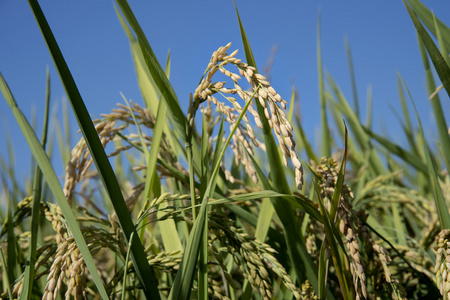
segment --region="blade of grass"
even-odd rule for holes
[[[6,224],[7,234],[7,246],[6,250],[7,256],[6,264],[3,266],[7,266],[7,276],[9,282],[15,282],[16,278],[16,268],[17,260],[16,245],[17,241],[14,232],[14,227],[12,209],[12,202],[10,197],[8,197],[7,208],[7,220]]]
[[[33,187],[33,194],[32,211],[30,231],[31,235],[28,254],[27,262],[25,266],[24,277],[22,285],[22,291],[20,295],[20,300],[30,299],[32,294],[32,289],[35,270],[34,268],[36,260],[37,241],[40,215],[40,206],[42,189],[43,175],[38,166],[36,166]],[[43,126],[41,142],[43,148],[45,151],[47,141],[49,118],[50,96],[50,76],[48,68],[47,69],[46,103],[45,107],[44,120],[44,126]]]
[[[264,242],[264,241],[268,234],[272,218],[275,211],[272,202],[271,198],[263,198],[259,213],[258,214],[257,222],[255,230],[255,237],[261,241]],[[264,188],[267,190],[272,190],[271,185],[266,177],[263,173],[259,165],[254,157],[248,153],[247,149],[246,149],[248,157],[252,160],[252,163],[257,173],[257,175]],[[243,290],[243,299],[250,299],[251,297],[252,289],[247,279],[246,279],[244,283]],[[276,201],[276,197],[273,200]]]
[[[351,295],[345,273],[344,268],[340,259],[340,254],[337,247],[335,238],[335,236],[343,250],[343,244],[338,230],[335,226],[337,221],[337,213],[340,202],[342,188],[344,183],[348,152],[348,133],[346,125],[344,121],[345,134],[344,139],[344,151],[340,169],[337,176],[337,180],[331,201],[331,206],[329,214],[324,206],[323,200],[320,195],[319,188],[316,180],[313,180],[315,189],[319,204],[320,211],[324,222],[325,228],[326,238],[332,254],[332,258],[336,271],[343,295],[344,299],[350,299]],[[325,251],[323,243],[320,254],[319,267],[321,277],[319,277],[322,282],[318,283],[321,288],[319,290],[321,297],[325,296],[324,291],[326,278],[329,261],[324,254]],[[332,235],[334,231],[334,236]]]
[[[371,128],[372,127],[373,109],[373,95],[372,88],[369,84],[369,86],[367,90],[367,105],[366,112],[367,110],[366,117],[366,126],[367,128]]]
[[[9,277],[7,274],[8,274],[8,269],[7,267],[8,265],[4,256],[3,250],[0,246],[0,261],[2,265],[3,279],[4,277],[6,288],[8,293],[9,299],[14,299],[12,295],[11,287]]]
[[[218,162],[219,164],[220,153],[220,149],[224,148],[223,147],[224,124],[224,119],[222,116],[217,136],[214,154],[212,162],[212,164],[210,165],[215,166]],[[214,183],[212,187],[211,191],[215,191],[217,189],[215,188],[217,183]]]
[[[350,45],[347,37],[345,37],[345,46],[348,63],[348,68],[349,68],[351,84],[352,90],[354,107],[355,113],[358,118],[360,118],[360,114],[358,96],[357,91],[355,74],[354,69],[353,62]]]
[[[14,152],[15,154],[14,148],[11,137],[8,133],[7,137],[7,141],[8,159],[9,162],[6,167],[7,174],[9,179],[12,184],[12,190],[10,191],[10,195],[12,195],[11,199],[21,199],[24,197],[29,195],[28,191],[23,190],[19,186],[18,182],[20,182],[17,178],[17,176],[15,168],[15,157]]]
[[[200,242],[197,283],[198,283],[198,299],[204,299],[208,298],[208,271],[207,267],[208,259],[208,232],[206,229],[208,225],[208,216],[207,214],[204,220],[202,235]],[[202,118],[201,150],[201,160],[200,164],[201,168],[200,181],[201,186],[200,191],[200,197],[203,197],[208,185],[210,175],[209,168],[210,168],[209,161],[209,153],[208,140],[209,138],[207,130],[206,117],[203,113]]]
[[[405,123],[403,126],[404,131],[409,143],[411,150],[417,155],[419,154],[416,145],[413,134],[413,129],[408,110],[404,93],[404,88],[406,88],[404,81],[401,76],[400,73],[397,73],[397,87],[399,95],[400,101],[402,107],[403,119]],[[408,95],[410,95],[408,90]]]
[[[314,179],[314,183],[316,194],[318,200],[319,206],[324,222],[324,226],[327,243],[330,248],[331,252],[331,256],[336,270],[336,274],[338,278],[341,289],[342,295],[344,299],[350,299],[350,292],[346,278],[340,255],[333,233],[333,224],[331,217],[326,210],[322,199],[320,195],[320,189],[315,180]],[[326,265],[328,263],[325,261]]]
[[[337,217],[337,213],[338,207],[340,203],[341,193],[342,187],[344,183],[347,160],[348,152],[347,144],[348,146],[347,140],[348,142],[348,134],[347,127],[344,120],[345,134],[344,147],[344,151],[342,160],[334,192],[332,198],[332,204],[331,206],[329,216],[330,214],[330,219],[334,224],[336,221]]]
[[[116,177],[107,157],[91,119],[84,103],[73,78],[56,41],[51,30],[39,5],[36,0],[28,0],[29,3],[38,24],[44,37],[70,102],[76,118],[81,130],[101,179],[116,213],[126,241],[129,243],[129,238],[135,229],[129,213]],[[154,274],[149,264],[143,247],[140,241],[134,241],[132,244],[132,260],[137,274],[147,297],[151,297],[155,299],[159,299],[159,292]]]
[[[157,59],[144,33],[130,7],[126,0],[116,0],[116,2],[128,23],[135,33],[145,61],[152,78],[166,102],[175,121],[175,125],[177,136],[182,138],[182,140],[186,140],[187,120],[181,109],[179,102],[173,89]]]
[[[301,284],[308,278],[316,291],[318,286],[317,279],[317,268],[307,251],[304,239],[298,231],[297,221],[294,215],[294,212],[290,206],[281,201],[273,201],[274,208],[283,224],[289,256],[292,264],[296,272],[297,279]],[[264,111],[260,103],[256,100],[257,110],[263,125],[263,131],[267,157],[270,168],[274,189],[279,192],[287,194],[291,194],[291,192],[284,173],[284,170],[271,129],[265,116]],[[239,25],[247,62],[251,66],[256,67],[254,57],[237,8],[236,3],[234,3]]]
[[[322,218],[319,211],[312,205],[312,201],[306,197],[302,195],[302,196],[283,194],[272,190],[264,190],[262,191],[254,192],[231,196],[225,198],[221,198],[211,201],[211,205],[221,204],[238,201],[248,201],[265,198],[282,198],[293,206],[293,208],[302,210],[303,211],[318,221],[322,223]]]
[[[427,50],[428,53],[434,65],[438,75],[444,87],[450,96],[450,69],[442,55],[430,36],[427,32],[418,18],[414,12],[408,4],[403,0],[403,2],[411,18],[419,36]],[[450,44],[449,47],[450,50]]]
[[[270,199],[267,198],[263,198],[261,206],[258,215],[258,219],[257,224],[255,230],[255,237],[261,241],[264,242],[268,232],[274,211],[274,209]]]
[[[314,185],[319,204],[320,211],[324,222],[327,241],[332,254],[332,258],[336,271],[343,295],[344,299],[350,299],[351,295],[346,277],[345,270],[340,258],[340,254],[336,243],[336,239],[343,252],[344,246],[339,231],[336,227],[337,217],[337,213],[340,202],[342,188],[344,183],[348,152],[348,130],[344,121],[345,134],[344,143],[344,151],[340,169],[337,176],[337,180],[331,201],[332,202],[329,214],[324,206],[324,204],[319,192],[319,188],[315,179],[314,181]],[[320,258],[319,270],[321,271],[321,275],[320,280],[325,281],[328,272],[327,268],[329,264],[329,259],[325,257],[324,245],[322,243]],[[322,297],[325,295],[323,290],[326,284],[325,282],[320,282],[319,284]]]
[[[151,195],[150,189],[152,189],[155,183],[156,169],[156,164],[162,138],[163,130],[166,120],[167,105],[162,101],[159,105],[156,117],[156,122],[153,131],[152,143],[148,158],[144,195],[145,199],[149,198]],[[165,251],[169,252],[178,250],[182,252],[182,246],[177,232],[175,223],[173,219],[168,219],[158,223],[160,228]],[[160,209],[168,205],[165,203],[160,205]]]
[[[365,153],[357,149],[356,143],[351,138],[348,142],[348,148],[352,155],[351,160],[349,161],[353,169],[357,170],[368,164],[367,158]],[[342,115],[338,109],[333,108],[328,110],[332,118],[334,123],[334,127],[338,134],[341,140],[344,141],[345,139],[345,127],[342,121]],[[336,102],[331,95],[332,94],[326,93],[327,101],[332,103],[336,108],[340,104]]]
[[[378,142],[384,147],[391,153],[397,156],[412,166],[419,171],[425,174],[428,174],[428,169],[426,165],[421,158],[396,144],[391,142],[389,139],[377,134],[373,132],[367,128],[364,128],[366,133]]]
[[[444,150],[443,156],[447,166],[449,166],[450,156],[447,151],[450,151],[450,139],[448,135],[447,123],[446,121],[444,112],[441,103],[440,98],[437,93],[431,100],[431,104],[435,118],[436,123],[438,131],[440,141]],[[426,52],[425,46],[423,42],[420,42],[420,38],[418,34],[419,47],[426,74],[428,94],[432,95],[436,89],[436,87],[432,72],[430,66],[428,56]]]
[[[444,150],[442,154],[446,165],[450,167],[450,154],[446,151],[450,151],[450,138],[447,129],[447,125],[441,103],[437,94],[431,102],[440,140],[441,146]],[[435,87],[435,85],[433,77],[426,52],[424,48],[424,44],[419,42],[419,46],[421,53],[422,59],[426,72],[427,81],[427,85],[429,93],[432,93],[432,91]],[[411,94],[404,81],[400,76],[400,80],[409,97],[411,101],[413,100]],[[416,150],[417,154],[420,151]]]
[[[328,81],[330,84],[338,101],[339,105],[334,104],[338,111],[340,111],[347,119],[349,125],[352,130],[354,137],[360,148],[362,152],[368,156],[363,160],[368,160],[370,168],[374,173],[377,177],[377,175],[386,173],[386,169],[382,163],[380,158],[375,149],[371,145],[370,138],[365,132],[362,125],[352,109],[351,108],[342,92],[337,85],[332,77],[328,74]]]
[[[174,121],[175,136],[187,145],[192,143],[191,147],[193,156],[194,168],[196,174],[200,174],[200,167],[199,163],[201,160],[200,155],[201,157],[200,151],[195,139],[191,142],[188,138],[187,134],[188,132],[187,119],[182,111],[178,100],[172,86],[163,71],[145,35],[136,18],[126,0],[115,0],[125,18],[135,34],[147,67],[160,93],[165,100],[169,110],[171,111],[170,115]]]
[[[147,67],[141,50],[138,42],[123,17],[120,13],[116,6],[114,6],[117,16],[126,35],[129,40],[139,87],[146,107],[155,115],[158,109],[160,95],[157,91],[157,87]],[[169,113],[164,130],[166,137],[169,141],[169,144],[173,146],[174,151],[179,150],[170,133],[170,121],[173,121],[172,115]],[[166,77],[169,78],[170,72],[170,51],[169,51],[166,62],[165,71]],[[178,155],[177,151],[174,155]]]
[[[321,112],[322,139],[321,148],[321,152],[322,156],[330,157],[331,153],[331,144],[330,146],[331,137],[328,125],[326,106],[325,96],[324,91],[324,81],[322,61],[321,46],[321,32],[320,9],[318,13],[317,30],[317,61],[318,73],[319,89],[319,93]]]
[[[288,120],[291,124],[293,123],[294,113],[295,105],[296,91],[294,86],[293,86],[291,94],[291,96],[288,113],[287,114]]]
[[[442,229],[450,229],[450,215],[444,198],[442,192],[439,182],[438,177],[430,152],[428,148],[423,130],[417,109],[414,102],[411,97],[411,101],[413,105],[418,123],[419,127],[420,135],[423,141],[423,150],[425,155],[427,167],[428,167],[431,186],[435,200],[436,207],[439,218],[439,221]]]
[[[69,122],[70,118],[69,117],[69,109],[67,100],[63,100],[62,103],[62,109],[64,126],[65,136],[65,142],[66,148],[64,152],[64,165],[62,166],[67,166],[68,162],[69,162],[71,153],[70,149],[71,141],[71,136],[70,131],[71,133]]]
[[[127,268],[130,257],[131,244],[127,251],[125,260],[124,265],[124,272],[122,286],[122,293],[121,300],[125,300],[125,296],[126,292],[127,282],[128,268]],[[132,245],[134,232],[133,231],[130,237],[130,245],[131,243]]]
[[[437,34],[433,16],[433,13],[419,0],[408,0],[409,5],[411,6],[415,13],[435,36],[437,36]],[[445,47],[450,50],[450,29],[440,20],[436,17],[436,22],[443,36],[447,37],[445,40]]]
[[[318,282],[319,284],[318,289],[318,293],[319,299],[326,299],[326,285],[328,276],[329,264],[329,258],[327,258],[326,251],[324,247],[323,242],[322,245],[320,249],[319,257],[318,276]]]
[[[301,137],[302,143],[305,149],[309,159],[315,161],[317,164],[319,160],[314,151],[311,145],[308,140],[301,124],[300,120],[297,115],[296,118],[297,126],[293,129],[298,129],[300,137]]]
[[[151,151],[149,152],[145,146],[142,147],[146,161],[147,166],[146,173],[146,179],[144,191],[144,199],[147,199],[151,197],[151,192],[155,183],[156,169],[156,164],[163,133],[163,129],[166,124],[166,115],[167,107],[165,103],[161,102],[158,106],[155,116],[156,116],[155,127],[154,125],[152,140]],[[162,237],[165,250],[168,252],[177,250],[182,251],[182,246],[176,230],[175,222],[171,218],[157,223],[160,227]],[[144,139],[134,114],[126,98],[122,95],[123,99],[127,104],[134,121],[140,137],[142,146],[145,145]],[[139,235],[142,242],[145,231],[145,227],[141,227]],[[167,77],[169,75],[170,65],[169,62],[166,66]],[[159,209],[164,209],[167,205],[166,203],[162,203]],[[144,211],[149,207],[143,207]],[[121,18],[120,13],[118,16]],[[161,212],[156,215],[163,213]]]
[[[54,114],[52,119],[53,123],[51,127],[55,130],[56,134],[59,151],[61,158],[62,166],[67,166],[70,159],[71,151],[70,147],[71,145],[70,137],[69,112],[68,106],[66,101],[62,99],[62,121],[60,121],[57,115],[57,108],[54,109]],[[62,134],[64,130],[64,135]]]
[[[441,29],[437,21],[437,18],[433,12],[432,14],[435,30],[436,30],[435,37],[436,35],[438,41],[441,54],[446,62],[448,66],[450,62],[450,58],[448,55],[447,48],[445,44],[445,39],[442,32],[441,33]],[[446,37],[450,39],[450,34]]]
[[[243,108],[225,143],[220,155],[217,163],[214,167],[202,200],[200,210],[192,228],[179,269],[175,278],[174,283],[170,291],[169,298],[170,300],[177,299],[189,299],[190,294],[194,278],[194,272],[198,257],[202,238],[203,238],[203,231],[207,229],[207,223],[206,223],[208,203],[209,196],[216,177],[220,168],[220,163],[223,159],[226,150],[235,132],[253,99],[253,98],[257,91],[255,91],[250,99]]]
[[[69,205],[59,182],[59,180],[51,164],[51,163],[42,146],[35,134],[31,126],[19,108],[8,87],[1,73],[0,74],[0,89],[2,92],[4,97],[11,109],[26,139],[32,153],[36,161],[43,173],[49,186],[50,187],[67,223],[67,225],[73,236],[82,255],[86,265],[90,273],[102,299],[108,299],[106,292],[92,257],[90,253],[75,217]]]

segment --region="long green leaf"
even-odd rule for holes
[[[46,154],[40,142],[36,136],[31,126],[21,111],[12,95],[10,90],[1,73],[0,74],[0,88],[17,121],[36,161],[43,173],[49,185],[65,219],[68,227],[74,238],[97,288],[102,299],[108,299],[103,283],[99,275],[96,267],[74,215],[69,205],[59,182],[59,180],[51,164],[50,160]]]
[[[115,5],[116,13],[129,41],[136,72],[139,87],[146,107],[155,115],[157,112],[159,104],[159,95],[158,89],[148,69],[139,44],[128,25]],[[167,139],[174,150],[176,156],[180,147],[176,147],[176,144],[170,132],[170,121],[173,121],[172,115],[168,114],[164,130]],[[169,78],[170,70],[170,52],[169,50],[165,69],[166,77]]]
[[[330,259],[327,257],[326,252],[327,252],[322,242],[322,245],[320,249],[319,257],[318,276],[318,293],[319,299],[325,299],[326,287],[326,283],[328,276],[329,267],[329,263]]]
[[[16,236],[14,233],[14,224],[12,216],[13,216],[12,211],[13,209],[12,198],[8,196],[7,211],[7,220],[6,224],[7,236],[7,260],[5,266],[7,266],[7,275],[9,282],[15,282],[17,274],[16,272],[17,266],[17,259],[18,255],[16,251],[16,242],[17,244]]]
[[[303,145],[305,149],[309,159],[316,162],[317,164],[319,161],[319,160],[314,151],[313,148],[309,142],[304,131],[299,118],[300,117],[296,116],[296,120],[297,126],[293,128],[295,129],[293,130],[298,130],[300,136],[302,141],[302,145]]]
[[[320,210],[324,223],[327,236],[327,240],[333,254],[333,259],[340,284],[345,299],[349,299],[349,290],[348,285],[342,264],[340,260],[340,254],[338,253],[338,249],[335,238],[331,236],[332,231],[337,231],[335,224],[337,220],[337,213],[340,202],[342,188],[344,183],[346,166],[348,153],[348,134],[346,126],[344,122],[345,133],[343,158],[341,164],[337,180],[331,202],[331,208],[329,214],[325,209],[320,194],[317,194],[317,184],[315,181],[315,188],[318,199]],[[324,243],[321,246],[319,261],[319,296],[324,298],[324,291],[326,283],[325,283],[328,273],[329,260],[325,255]],[[334,235],[339,239],[339,243],[342,244],[339,234]]]
[[[438,175],[429,150],[426,141],[425,137],[417,109],[414,102],[411,97],[411,102],[412,102],[419,125],[420,135],[423,141],[423,150],[425,155],[427,166],[428,167],[431,186],[435,200],[438,215],[441,226],[444,229],[450,229],[450,216],[439,182]]]
[[[77,121],[104,186],[113,205],[125,238],[128,244],[131,233],[135,231],[134,225],[128,213],[128,210],[116,177],[107,157],[91,119],[73,78],[51,30],[39,5],[37,0],[29,0],[30,6],[47,44],[49,50],[69,99]],[[153,299],[159,299],[159,292],[154,274],[149,264],[141,242],[139,241],[134,241],[131,247],[132,259],[135,269],[143,288],[145,294]],[[133,236],[137,240],[137,233]]]
[[[370,85],[367,90],[367,103],[366,107],[367,114],[366,112],[367,117],[366,122],[366,126],[367,128],[371,128],[372,127],[373,109],[373,95],[372,88]]]
[[[317,267],[312,260],[306,249],[304,238],[298,230],[297,221],[294,215],[294,211],[291,206],[281,201],[273,201],[274,208],[283,224],[285,232],[286,241],[291,262],[294,267],[297,276],[297,280],[301,283],[309,279],[316,291],[318,287],[317,276]],[[271,129],[266,118],[262,107],[258,101],[256,101],[257,106],[257,110],[263,125],[263,131],[268,163],[269,163],[274,190],[286,194],[291,194],[291,192],[285,176],[284,170]],[[235,8],[238,20],[247,62],[251,66],[256,67],[256,63],[237,8],[235,3]]]
[[[405,134],[407,138],[412,151],[417,155],[418,155],[417,148],[415,142],[413,133],[413,129],[409,114],[407,105],[404,93],[404,88],[406,88],[406,85],[404,85],[404,81],[399,73],[397,73],[397,87],[399,95],[400,101],[402,107],[403,119],[405,123],[403,126]],[[410,95],[409,92],[408,90],[408,94]]]
[[[341,112],[347,119],[349,126],[352,130],[354,137],[358,144],[364,154],[368,156],[365,160],[368,160],[370,168],[374,173],[374,175],[384,174],[386,171],[386,169],[382,163],[380,158],[378,154],[375,150],[371,145],[370,138],[364,130],[362,125],[360,121],[351,108],[342,92],[334,81],[332,77],[328,75],[328,80],[333,90],[338,101],[338,103],[335,103],[335,108]]]
[[[25,267],[24,278],[22,285],[22,291],[20,295],[20,300],[30,299],[31,295],[35,270],[34,268],[36,260],[36,253],[40,214],[40,207],[42,188],[43,175],[41,170],[36,165],[33,187],[33,200],[32,204],[31,229],[31,236],[28,254],[27,263]],[[47,141],[49,118],[50,96],[50,77],[48,67],[47,70],[46,102],[45,108],[44,123],[42,134],[41,143],[45,151]]]
[[[204,228],[207,228],[208,224],[208,215],[206,215],[203,226],[204,230],[203,229],[202,236],[200,242],[198,265],[198,276],[197,280],[198,286],[198,299],[204,299],[208,298],[208,271],[207,267],[208,261],[208,231]],[[207,188],[210,176],[210,163],[209,142],[208,144],[209,136],[207,130],[207,126],[206,117],[203,113],[202,118],[201,150],[201,160],[200,164],[201,168],[200,181],[201,186],[200,191],[200,197],[202,198]]]
[[[194,278],[194,272],[198,257],[202,239],[204,238],[203,233],[207,229],[207,225],[206,221],[207,217],[208,200],[217,175],[220,168],[220,163],[223,159],[226,150],[233,136],[248,108],[252,101],[254,96],[257,91],[256,90],[248,102],[247,102],[235,123],[224,145],[218,160],[212,172],[206,189],[203,196],[199,213],[195,221],[186,246],[185,252],[174,282],[169,295],[169,300],[178,299],[188,299],[190,294]]]
[[[177,135],[184,141],[186,140],[187,120],[181,109],[179,102],[173,89],[154,53],[144,33],[130,7],[126,0],[115,0],[127,21],[135,33],[147,66],[152,78],[166,102],[174,118]]]
[[[425,163],[421,159],[421,158],[398,145],[390,141],[389,139],[377,134],[373,132],[367,128],[364,128],[366,133],[370,135],[374,139],[393,154],[397,156],[414,167],[416,169],[424,174],[428,174],[428,169]]]
[[[420,18],[430,31],[436,36],[437,36],[436,26],[435,26],[433,14],[420,0],[407,0],[407,1],[414,11],[416,15]],[[450,49],[450,29],[440,20],[437,18],[435,19],[441,33],[447,38],[444,40],[446,49]]]
[[[360,113],[358,97],[356,83],[355,73],[354,69],[353,62],[350,45],[348,41],[348,38],[345,38],[345,46],[347,57],[351,83],[353,98],[354,107],[356,116],[360,119]]]
[[[2,268],[2,272],[5,279],[5,283],[9,298],[12,299],[13,299],[11,288],[11,285],[8,274],[8,264],[4,256],[3,250],[0,246],[0,261],[3,267]]]
[[[438,75],[444,87],[450,96],[450,69],[445,60],[442,56],[439,50],[426,30],[414,12],[408,4],[403,0],[403,2],[408,12],[421,39],[424,44],[433,63],[436,69]]]
[[[436,30],[435,36],[436,36],[438,41],[441,54],[448,65],[450,64],[450,58],[448,55],[448,53],[445,41],[446,41],[446,37],[448,39],[450,39],[450,35],[444,37],[442,30],[441,32],[441,27],[438,25],[437,18],[434,14],[433,12],[432,14],[434,23],[435,30]]]
[[[321,45],[320,14],[319,10],[317,25],[317,61],[318,73],[319,89],[319,93],[321,112],[322,139],[321,150],[321,155],[328,157],[331,155],[331,147],[330,140],[331,142],[331,137],[328,125],[326,106],[324,84],[323,68],[322,63]]]
[[[167,107],[165,103],[161,102],[158,108],[158,112],[156,116],[156,123],[153,132],[152,143],[148,158],[144,197],[149,199],[150,195],[150,189],[154,184],[156,172],[156,164],[161,142],[164,125],[166,121],[166,115]],[[169,252],[171,251],[182,250],[181,242],[177,233],[175,223],[173,219],[168,219],[158,223],[162,235],[165,251]],[[160,205],[160,209],[163,209],[168,203],[164,203]]]
[[[175,93],[169,81],[157,59],[144,33],[126,0],[115,0],[125,18],[135,34],[147,67],[149,72],[159,91],[166,103],[171,113],[170,116],[174,120],[175,134],[182,143],[191,144],[191,141],[187,141],[188,136],[187,135],[187,118],[183,113]],[[192,149],[195,174],[200,174],[200,167],[199,163],[201,159],[199,147],[194,139],[192,142]]]
[[[450,156],[450,140],[447,129],[447,124],[439,95],[435,94],[431,99],[431,104],[435,118],[436,125],[437,127],[441,145],[444,150],[443,155],[445,161],[447,166],[449,166]],[[428,56],[423,42],[420,41],[420,37],[418,37],[419,43],[419,47],[421,55],[425,70],[427,85],[428,92],[431,96],[435,92],[436,88],[433,73],[430,66]]]
[[[315,181],[315,186],[316,196],[318,199],[319,207],[324,220],[324,226],[327,242],[329,247],[330,247],[332,259],[334,263],[336,270],[336,274],[337,274],[344,300],[345,299],[350,299],[350,294],[349,289],[340,255],[334,236],[333,231],[333,222],[331,218],[328,214],[324,205],[323,200],[320,195],[320,189]]]

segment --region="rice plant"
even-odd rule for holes
[[[404,80],[398,77],[399,97],[404,109],[404,132],[409,145],[398,144],[375,132],[360,120],[357,105],[354,111],[332,76],[323,77],[319,34],[318,61],[323,141],[320,152],[312,147],[294,110],[294,95],[282,95],[258,69],[237,6],[236,11],[243,44],[243,54],[227,42],[204,60],[205,72],[199,75],[199,85],[193,88],[186,115],[169,81],[170,57],[163,68],[157,59],[139,23],[125,0],[116,0],[118,18],[129,40],[143,99],[142,105],[127,99],[92,121],[52,32],[36,0],[28,0],[50,52],[83,136],[71,150],[60,147],[67,168],[62,186],[47,154],[49,96],[41,140],[23,114],[4,77],[0,73],[0,88],[25,137],[36,161],[36,167],[27,187],[21,186],[3,157],[1,167],[14,184],[12,189],[4,183],[2,197],[8,204],[2,215],[0,262],[3,299],[392,299],[433,299],[450,297],[450,266],[448,262],[450,219],[448,211],[450,184],[447,168],[450,161],[450,144],[448,129],[439,99],[440,90],[450,93],[450,70],[447,63],[450,29],[417,0],[404,1],[417,33],[439,136],[438,146],[426,139],[417,113],[418,129],[411,125],[408,101],[415,107]],[[433,64],[443,87],[436,86],[431,70]],[[437,46],[424,26],[437,38]],[[60,133],[58,143],[65,144]]]

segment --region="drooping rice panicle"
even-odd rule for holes
[[[450,297],[450,239],[450,230],[444,229],[439,233],[437,243],[437,248],[435,268],[434,271],[436,275],[436,282],[442,296],[446,297]]]
[[[303,183],[303,168],[295,150],[296,145],[293,133],[293,128],[286,116],[285,112],[287,101],[283,99],[270,84],[263,75],[256,73],[256,69],[236,58],[237,50],[228,55],[226,52],[232,44],[230,43],[214,52],[207,67],[207,72],[195,91],[193,97],[193,105],[187,116],[192,116],[200,104],[206,101],[213,103],[222,114],[226,117],[226,121],[230,123],[230,128],[233,126],[242,108],[236,98],[230,95],[237,96],[246,103],[251,100],[253,104],[249,106],[248,110],[252,116],[257,127],[262,128],[262,124],[259,115],[253,106],[257,100],[264,109],[265,116],[277,139],[283,155],[283,161],[286,166],[290,159],[295,169],[295,180],[297,188],[301,190]],[[233,140],[232,148],[235,154],[236,160],[243,164],[248,175],[256,182],[257,180],[256,173],[245,152],[253,154],[253,148],[249,141],[256,147],[261,147],[262,143],[256,138],[253,126],[246,113],[243,119],[245,125],[239,127]],[[230,78],[233,83],[234,88],[225,88],[225,81],[211,82],[217,71]],[[243,76],[253,89],[246,92],[242,87],[240,81]],[[239,74],[232,72],[228,69],[229,65],[234,65],[238,70]],[[216,94],[220,94],[229,104],[219,100]],[[250,99],[254,92],[258,92],[255,98]]]

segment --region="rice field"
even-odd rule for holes
[[[61,183],[47,153],[50,100],[48,96],[42,134],[37,133],[22,112],[4,77],[0,73],[0,89],[37,162],[27,187],[18,181],[11,187],[5,185],[2,197],[0,255],[1,299],[352,299],[448,299],[450,295],[450,179],[447,169],[450,163],[450,137],[439,95],[450,92],[450,29],[417,0],[403,1],[417,32],[438,139],[434,141],[425,135],[414,102],[403,79],[398,77],[399,100],[403,107],[402,124],[406,144],[401,144],[373,131],[371,125],[361,120],[332,76],[324,76],[318,46],[321,114],[321,146],[316,150],[307,138],[295,109],[295,95],[280,95],[267,77],[260,73],[236,7],[243,48],[226,42],[203,61],[206,67],[190,97],[189,107],[185,113],[169,80],[170,60],[161,65],[126,0],[115,0],[118,18],[128,38],[143,99],[142,105],[123,98],[123,103],[104,112],[99,119],[92,120],[47,21],[36,0],[28,0],[57,69],[83,137],[71,149],[61,150],[67,171]],[[2,173],[13,168],[2,157]],[[66,140],[62,133],[59,144]],[[414,118],[419,126],[411,125]]]

